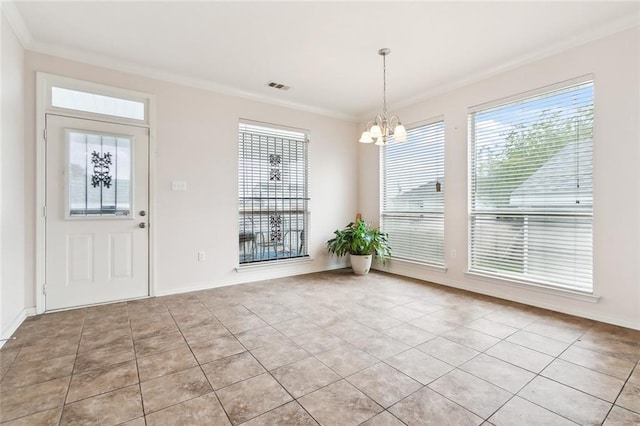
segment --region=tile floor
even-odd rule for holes
[[[103,425],[317,425],[486,425],[571,424],[639,425],[640,417],[640,332],[376,272],[360,278],[342,270],[183,294],[29,317],[0,352],[0,422],[4,425],[98,424]]]

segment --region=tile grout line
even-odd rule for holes
[[[598,347],[603,351],[590,349],[591,344],[587,347],[583,347],[576,344],[580,339],[587,335],[593,330],[597,328],[597,323],[592,325],[581,333],[579,337],[572,342],[568,342],[556,339],[552,337],[532,331],[526,329],[536,323],[545,324],[544,310],[535,310],[521,309],[524,319],[528,315],[532,315],[535,319],[525,325],[518,327],[514,327],[504,323],[490,319],[485,317],[497,312],[502,312],[508,315],[508,310],[512,309],[516,310],[521,308],[520,304],[510,304],[498,305],[491,311],[483,315],[468,322],[458,323],[452,322],[457,327],[450,331],[458,329],[468,329],[478,333],[485,334],[490,337],[498,339],[498,341],[473,356],[459,365],[452,365],[452,370],[432,380],[425,385],[420,384],[420,388],[414,392],[397,401],[388,408],[390,408],[394,406],[415,393],[426,388],[441,395],[446,400],[469,411],[469,409],[443,395],[429,387],[430,384],[453,371],[458,371],[463,372],[472,376],[483,382],[499,388],[504,389],[500,386],[494,384],[490,381],[477,376],[475,374],[465,371],[461,367],[467,363],[471,362],[482,354],[488,356],[493,356],[486,353],[497,345],[503,342],[507,342],[518,347],[548,356],[551,360],[545,366],[538,371],[532,371],[496,357],[495,358],[510,365],[528,372],[533,373],[533,377],[529,380],[514,393],[505,389],[511,396],[486,418],[489,419],[517,396],[521,398],[520,393],[535,380],[539,377],[580,393],[600,400],[610,405],[603,419],[606,420],[612,411],[614,407],[618,407],[614,404],[620,397],[626,385],[630,383],[630,379],[636,369],[640,368],[640,364],[636,355],[636,363],[627,374],[620,389],[618,390],[617,395],[612,403],[601,398],[552,378],[546,377],[543,373],[549,366],[558,360],[566,362],[594,373],[602,374],[604,376],[610,377],[620,381],[623,380],[615,376],[611,376],[608,372],[602,372],[593,368],[592,364],[589,366],[584,366],[562,358],[560,357],[572,348],[582,349],[593,352],[595,354],[607,354],[603,348]],[[323,326],[316,323],[313,319],[299,314],[299,310],[305,308],[302,306],[316,306],[320,309],[328,309],[336,313],[337,316],[343,319],[354,321],[355,323],[367,328],[377,335],[383,335],[395,341],[395,337],[384,332],[394,327],[406,324],[417,327],[410,323],[413,319],[407,321],[396,318],[393,319],[399,321],[399,324],[380,330],[376,328],[367,327],[366,323],[360,322],[364,320],[362,315],[367,316],[369,311],[376,315],[383,315],[389,318],[394,318],[374,307],[378,300],[372,300],[373,305],[370,306],[363,304],[362,299],[353,303],[360,308],[354,307],[350,311],[348,305],[346,310],[336,311],[330,307],[337,306],[335,303],[324,304],[329,301],[324,296],[315,304],[313,299],[315,295],[321,293],[313,292],[308,296],[303,293],[295,293],[292,299],[278,298],[285,297],[286,286],[282,285],[278,285],[271,290],[265,293],[266,295],[259,298],[252,306],[259,306],[262,302],[270,308],[272,304],[279,310],[286,311],[299,317],[286,319],[283,321],[277,319],[283,317],[282,315],[278,316],[278,312],[269,310],[262,312],[265,318],[271,317],[273,322],[266,321],[262,316],[258,314],[253,310],[249,308],[244,304],[255,294],[261,295],[260,291],[266,290],[267,286],[256,287],[256,291],[241,291],[236,296],[232,296],[238,303],[233,302],[231,306],[240,306],[264,323],[262,326],[243,331],[237,334],[231,333],[215,314],[209,306],[205,302],[204,295],[209,293],[199,292],[195,293],[193,299],[198,301],[210,314],[214,318],[219,322],[226,332],[236,340],[245,351],[240,353],[247,352],[255,362],[263,368],[265,373],[269,373],[269,377],[273,379],[280,386],[284,389],[287,393],[302,409],[306,413],[312,418],[315,418],[299,403],[299,399],[303,397],[333,384],[339,381],[343,380],[368,397],[368,394],[350,382],[348,378],[358,373],[371,367],[371,365],[365,367],[355,372],[351,372],[348,377],[343,377],[319,359],[317,355],[323,352],[313,353],[305,349],[294,340],[298,335],[290,337],[284,336],[293,346],[303,350],[307,355],[304,359],[312,357],[330,370],[337,374],[339,379],[317,389],[307,393],[299,398],[294,398],[291,394],[273,374],[271,371],[267,370],[261,362],[257,360],[251,351],[246,348],[248,347],[238,339],[238,335],[246,331],[251,331],[263,327],[269,327],[281,334],[283,334],[274,328],[274,324],[280,324],[280,323],[302,319],[318,326],[320,330],[342,341],[344,340]],[[526,332],[540,337],[565,344],[567,346],[556,354],[552,355],[534,348],[522,345],[518,343],[507,340],[515,334],[522,331]],[[187,341],[184,332],[190,328],[196,328],[190,326],[184,329],[177,324],[175,313],[179,312],[181,308],[190,309],[189,304],[191,297],[184,299],[180,297],[173,298],[169,298],[162,305],[167,311],[182,340]],[[515,329],[513,332],[503,337],[497,337],[469,327],[470,323],[479,319],[484,319],[487,321],[492,321],[498,324]],[[80,352],[80,346],[86,330],[87,313],[83,317],[83,322],[73,364],[71,374],[64,399],[60,408],[60,416],[57,423],[62,423],[62,415],[66,406],[66,402],[71,389],[71,382],[76,374],[75,370]],[[203,365],[207,365],[200,362],[195,355],[191,346],[186,342],[190,353],[194,358],[201,371],[215,395],[220,406],[230,421],[229,416],[221,402],[213,386],[204,372]],[[350,342],[346,342],[349,346],[373,357],[376,361],[373,365],[380,363],[387,365],[402,374],[414,380],[412,377],[390,365],[387,362],[390,357],[381,358],[372,354],[366,350],[354,345]],[[144,402],[142,398],[141,380],[138,360],[139,362],[138,353],[134,344],[133,352],[136,363],[138,382],[138,386],[143,406],[143,417],[146,424],[146,415],[144,412]],[[477,352],[477,349],[468,345],[468,341],[463,343],[453,340],[446,336],[449,331],[441,333],[434,333],[434,338],[441,337],[458,345],[472,349]],[[339,300],[346,300],[362,288],[359,287],[347,287],[347,291],[342,291]],[[444,309],[455,309],[451,306],[446,305],[439,310],[423,315],[419,318],[430,317],[436,320],[443,321],[448,320],[430,315],[435,313],[440,312]],[[573,422],[573,420],[567,418],[555,411],[524,398],[525,400],[534,405]],[[125,301],[127,309],[127,314],[129,321],[129,331],[131,334],[131,340],[133,344],[133,324],[130,320],[129,304]],[[430,340],[428,340],[417,345],[408,344],[402,341],[398,341],[408,346],[407,348],[399,353],[391,356],[398,355],[415,348],[420,345]],[[550,320],[547,324],[552,327],[555,327],[556,316],[547,316]],[[278,406],[256,416],[254,418],[258,417],[275,410],[289,403],[287,402]],[[123,388],[120,388],[90,396],[75,402],[81,401]],[[272,371],[294,364],[302,360],[296,360],[278,367]],[[403,304],[396,304],[396,302],[390,302],[396,305],[391,309],[402,307],[413,302],[407,302]],[[12,365],[25,347],[20,346],[16,355],[12,362]],[[472,306],[484,306],[485,299],[478,299],[479,303]],[[388,411],[389,409],[382,407],[383,411],[381,413],[387,412],[395,418],[393,414]],[[387,300],[385,295],[391,293],[382,293],[380,299]],[[319,320],[323,324],[330,324],[326,326],[327,328],[335,322],[326,323],[325,321]],[[225,359],[239,354],[233,354],[218,359]],[[169,406],[171,407],[186,402],[185,400],[180,402]],[[230,386],[252,378],[248,378],[227,386]],[[428,297],[419,299],[428,303]],[[448,364],[448,362],[435,357],[435,359]],[[418,349],[421,353],[431,356],[434,356],[422,351]],[[24,417],[41,412],[40,411],[28,414]],[[562,316],[558,316],[556,321],[561,321]],[[172,349],[168,349],[157,353],[164,353]],[[420,329],[431,334],[428,330],[418,327]],[[340,282],[341,289],[344,289],[343,282]],[[293,301],[293,304],[285,302],[286,300]],[[623,340],[626,335],[619,334]],[[292,306],[299,307],[297,312]],[[614,334],[610,337],[602,337],[614,339]],[[592,337],[601,338],[597,334]],[[326,283],[323,280],[323,284],[332,284],[328,282]],[[549,329],[551,330],[547,335],[551,333],[554,329]],[[189,401],[199,397],[195,397],[188,400]],[[458,306],[463,306],[462,301]],[[453,297],[457,295],[457,293],[450,296]],[[450,297],[446,301],[450,303]],[[558,325],[560,332],[562,327]],[[636,412],[630,409],[631,413]],[[303,287],[300,291],[305,291]],[[323,313],[319,313],[321,318]],[[607,332],[604,328],[602,332]],[[598,339],[593,342],[598,343]],[[537,344],[535,339],[532,341]],[[385,323],[376,323],[380,325]],[[312,332],[302,334],[311,334]],[[183,371],[183,368],[177,372]],[[164,407],[163,410],[170,407]],[[379,285],[374,288],[378,289]],[[541,330],[546,331],[543,327]],[[343,312],[351,312],[346,314]],[[518,320],[522,323],[526,322]],[[279,300],[283,301],[281,304]],[[11,365],[7,368],[13,367]],[[614,358],[618,359],[615,355]],[[470,302],[474,302],[472,299]],[[466,299],[464,302],[467,303]]]
[[[250,419],[247,419],[244,423],[261,416],[267,413],[275,410],[291,402],[295,402],[313,419],[317,421],[304,407],[298,401],[278,380],[256,357],[253,354],[237,337],[237,335],[233,333],[229,330],[227,329],[228,332],[238,340],[238,341],[243,347],[248,354],[263,368],[265,373],[261,373],[260,375],[267,373],[282,388],[292,399],[291,401],[288,401],[263,413],[260,414]],[[249,380],[255,377],[258,377],[259,375],[257,376],[253,376],[249,378],[233,383],[220,389],[223,389],[227,387],[232,386],[238,383]],[[221,402],[222,401],[219,401],[222,408],[227,416],[231,424],[233,424],[226,410]],[[259,316],[258,315],[254,313],[248,308],[246,306],[242,305],[240,305],[251,312],[252,312],[253,315]],[[212,311],[205,305],[208,311],[218,319]],[[298,361],[293,361],[292,363],[283,365],[284,366],[277,367],[280,368],[294,363]],[[265,322],[269,327],[273,328],[270,323],[269,323],[265,321]],[[217,392],[215,396],[219,399]],[[309,353],[310,357],[313,355]],[[214,388],[214,392],[216,392],[215,389]],[[248,330],[246,331],[250,331],[252,330]],[[290,340],[292,339],[287,338]],[[223,326],[224,328],[224,323]],[[262,327],[257,327],[260,328]],[[235,355],[230,355],[233,356]],[[206,373],[205,376],[206,378]],[[213,390],[213,385],[212,388]]]
[[[202,365],[199,360],[196,356],[184,335],[183,330],[178,324],[170,307],[165,304],[168,310],[169,314],[175,323],[181,336],[189,350],[202,374],[212,390],[209,392],[214,394],[229,423],[232,424],[231,420],[226,410],[222,404],[214,388],[202,367]],[[205,393],[183,401],[181,401],[163,408],[155,411],[155,412],[159,412],[168,408],[172,407],[177,406],[186,402],[199,398],[208,394],[209,393]],[[207,306],[202,303],[205,309],[206,309],[215,317],[209,310]],[[194,367],[189,367],[189,368],[177,371],[179,372],[184,371],[188,369]],[[224,324],[221,325],[228,331],[224,325]],[[145,415],[145,423],[146,421],[146,413]]]
[[[140,376],[140,371],[138,363],[138,358],[134,340],[133,337],[133,328],[130,314],[129,309],[129,305],[127,302],[127,312],[129,323],[129,328],[131,333],[131,337],[134,356],[136,363],[136,371],[138,378],[138,389],[140,396],[141,405],[142,413],[142,418],[146,426],[147,421],[145,409],[145,405],[142,390],[142,382]]]
[[[62,404],[62,408],[58,422],[59,426],[61,424],[67,402],[68,396],[71,389],[71,385],[73,380],[75,368],[78,358],[80,352],[80,348],[82,341],[82,337],[84,336],[84,332],[86,321],[86,312],[85,312],[78,342],[78,345],[75,356],[74,363],[69,379],[69,383],[67,387],[67,391],[63,400]]]

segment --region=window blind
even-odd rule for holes
[[[592,292],[593,142],[593,83],[588,81],[496,106],[471,112],[469,118],[470,142],[470,246],[469,270],[473,272],[486,273],[533,283],[587,292]]]
[[[239,264],[307,256],[308,210],[308,138],[305,132],[240,121],[239,128]]]
[[[389,234],[389,241],[392,248],[392,257],[426,264],[444,266],[444,121],[439,121],[408,129],[406,142],[386,144],[382,149],[382,229]]]

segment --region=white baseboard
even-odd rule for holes
[[[3,329],[0,335],[0,339],[7,339],[12,336],[19,327],[24,321],[27,317],[32,316],[36,314],[36,310],[35,307],[25,309],[20,312],[7,328]],[[6,340],[0,340],[0,349],[6,342]]]
[[[158,297],[212,289],[222,287],[241,284],[247,284],[252,282],[293,276],[313,273],[344,268],[349,266],[347,261],[330,264],[320,268],[309,269],[308,265],[300,264],[292,264],[278,268],[274,265],[273,270],[258,269],[254,271],[243,271],[237,274],[236,278],[201,283],[183,288],[156,290],[154,295]]]
[[[587,309],[581,309],[565,306],[551,302],[547,302],[531,299],[517,295],[511,294],[507,297],[502,293],[485,288],[480,288],[474,285],[467,283],[449,279],[443,276],[438,277],[431,273],[428,279],[425,276],[425,268],[394,268],[393,270],[383,267],[376,267],[377,270],[408,277],[435,284],[454,288],[469,291],[473,293],[481,294],[540,308],[593,320],[610,324],[633,329],[640,330],[640,322],[624,318],[614,317]],[[591,301],[586,303],[593,305]],[[491,284],[501,284],[498,282]]]

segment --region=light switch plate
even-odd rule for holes
[[[182,180],[175,180],[173,181],[172,182],[172,191],[186,191],[187,189],[187,182]]]

